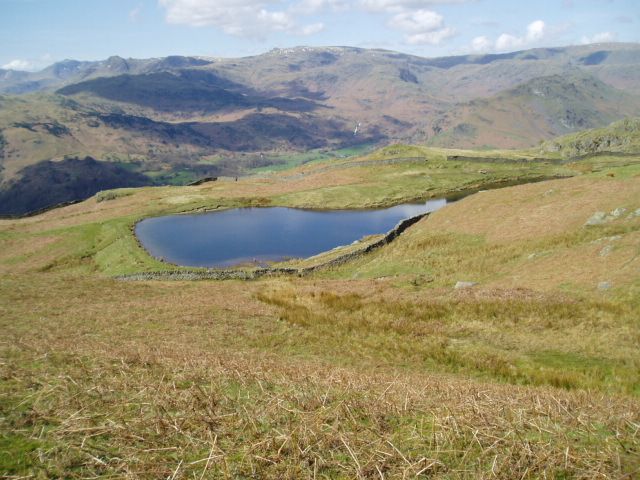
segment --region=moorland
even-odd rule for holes
[[[638,120],[628,119],[604,128],[572,134],[519,150],[454,150],[431,146],[394,144],[356,157],[323,159],[274,173],[211,181],[191,186],[151,186],[103,191],[81,202],[22,219],[0,219],[0,326],[2,330],[0,376],[0,463],[9,477],[268,478],[635,478],[640,471],[640,324],[640,165]],[[155,260],[138,244],[132,229],[139,219],[165,214],[218,210],[242,206],[283,206],[313,208],[361,208],[387,206],[412,200],[467,195],[421,220],[389,244],[349,262],[303,276],[279,275],[251,280],[172,280],[162,273],[187,270]],[[286,262],[297,267],[323,262],[322,256]]]

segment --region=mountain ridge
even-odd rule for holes
[[[605,64],[610,58],[624,56],[624,52],[639,47],[636,43],[611,42],[607,43],[584,45],[572,45],[561,47],[543,47],[503,53],[467,54],[436,57],[426,57],[384,49],[370,49],[346,46],[301,46],[285,48],[275,48],[261,54],[239,57],[227,57],[171,55],[164,57],[140,58],[126,58],[114,55],[102,60],[85,60],[65,59],[34,72],[22,70],[0,69],[0,93],[23,93],[60,88],[62,82],[57,83],[50,81],[54,78],[67,81],[74,72],[81,76],[73,78],[72,83],[109,74],[109,70],[119,73],[149,73],[154,71],[220,64],[258,58],[322,52],[343,54],[347,52],[378,54],[399,58],[424,66],[446,69],[465,64],[485,65],[495,61],[519,58],[524,60],[541,59],[563,55],[570,51],[585,52],[575,60],[589,66]],[[30,87],[11,84],[12,76],[29,83]]]

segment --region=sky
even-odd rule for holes
[[[272,49],[299,46],[349,46],[387,49],[428,57],[476,53],[505,52],[529,48],[610,42],[640,42],[640,0],[284,0],[0,0],[0,69],[37,70],[62,59],[101,60],[113,55],[142,58],[182,55],[217,57],[239,57],[262,53]]]

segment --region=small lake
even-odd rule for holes
[[[272,262],[292,258],[305,258],[330,250],[338,246],[347,245],[368,235],[385,233],[390,230],[400,221],[420,214],[437,210],[447,204],[445,198],[418,204],[406,204],[384,209],[368,210],[310,210],[280,207],[256,208],[242,208],[201,214],[175,215],[145,219],[137,224],[135,232],[142,245],[155,257],[177,265],[200,267],[226,267],[239,264]]]

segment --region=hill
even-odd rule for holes
[[[579,74],[567,74],[536,78],[514,88],[492,97],[474,100],[460,105],[435,122],[440,133],[429,142],[435,145],[446,146],[471,147],[480,145],[519,147],[525,139],[532,143],[543,141],[551,135],[556,136],[577,130],[594,128],[622,118],[636,115],[640,110],[640,97],[628,94],[614,88],[589,75]]]
[[[613,123],[605,128],[588,130],[564,136],[544,143],[540,148],[541,152],[550,153],[557,152],[565,158],[612,152],[619,153],[640,153],[640,118],[631,118]]]
[[[31,165],[20,171],[20,176],[8,182],[7,186],[0,190],[0,216],[13,215],[19,216],[62,204],[84,200],[100,191],[123,187],[138,187],[148,185],[152,183],[149,178],[141,174],[130,171],[116,164],[105,162],[100,162],[88,157],[84,159],[67,159],[57,162],[47,161]]]
[[[115,191],[26,219],[0,220],[0,324],[4,337],[0,380],[3,471],[14,476],[252,477],[269,478],[327,477],[386,478],[427,475],[437,478],[566,478],[590,476],[633,479],[639,470],[637,426],[640,422],[640,358],[637,347],[640,282],[640,157],[596,155],[563,163],[556,152],[546,159],[537,152],[478,152],[394,145],[361,157],[313,163],[274,175],[204,183],[196,186],[140,188]],[[416,223],[393,242],[353,261],[305,276],[273,276],[252,281],[166,280],[162,272],[186,270],[154,260],[138,243],[131,229],[140,218],[165,214],[261,205],[332,208],[361,208],[478,191]],[[550,177],[559,178],[498,189],[488,188]],[[137,281],[122,274],[144,274],[150,279]],[[476,286],[455,289],[460,280]]]

